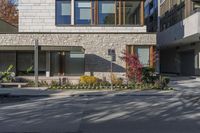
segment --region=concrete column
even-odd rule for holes
[[[50,77],[50,52],[48,52],[50,51],[46,52],[46,77]]]
[[[160,22],[161,12],[161,5],[160,0],[158,0],[158,10],[157,14],[158,12],[157,21],[157,38],[158,36],[158,34],[161,30]],[[156,55],[159,56],[159,57],[157,60],[156,58],[155,64],[156,66],[155,65],[156,69],[156,72],[159,73],[160,73],[160,68],[161,66],[160,61],[160,51],[158,48],[156,51]],[[160,44],[157,44],[158,47]],[[156,39],[158,40],[158,38]]]
[[[198,43],[196,48],[195,46],[195,75],[200,75],[200,47],[198,47],[198,46],[200,43],[199,44]]]
[[[75,8],[75,4],[74,0],[71,0],[71,25],[74,25],[75,13],[74,12]]]
[[[38,66],[39,53],[38,54],[39,51],[38,46],[39,48],[38,44],[39,46],[38,41],[39,40],[35,40],[34,51],[34,68],[35,82],[35,87],[38,87],[38,72],[39,64]]]

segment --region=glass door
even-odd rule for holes
[[[84,74],[85,66],[84,53],[76,52],[68,52],[70,51],[65,52],[59,51],[61,52],[51,52],[51,68],[50,66],[51,71],[51,75],[54,76],[77,76],[77,75],[79,76]]]

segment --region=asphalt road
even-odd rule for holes
[[[200,95],[186,95],[182,96],[172,95],[139,95],[96,95],[96,92],[93,96],[90,92],[91,95],[76,95],[72,97],[58,96],[47,98],[37,97],[27,100],[15,102],[17,103],[0,104],[0,133],[200,133]]]

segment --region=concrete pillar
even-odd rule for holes
[[[35,82],[35,87],[38,87],[38,71],[39,65],[38,64],[39,54],[39,50],[38,46],[39,48],[38,40],[35,40],[34,51],[34,68]]]
[[[50,77],[50,52],[48,52],[50,51],[46,52],[46,77]]]
[[[75,4],[74,0],[71,0],[71,25],[74,25],[75,14],[75,10],[74,12],[75,8]]]

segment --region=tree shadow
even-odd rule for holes
[[[144,133],[149,132],[158,133],[162,132],[163,133],[182,133],[187,132],[198,133],[200,129],[200,118],[199,114],[200,108],[199,109],[200,100],[200,96],[186,96],[182,97],[164,96],[160,97],[156,96],[127,96],[121,97],[117,96],[105,97],[102,96],[97,98],[95,97],[90,99],[90,101],[84,113],[84,121],[81,128],[84,132],[91,133],[93,132],[93,129],[100,129],[95,131],[95,133],[105,133],[109,132],[122,133],[120,132],[132,133],[134,130],[134,133]]]
[[[128,95],[121,96],[117,95],[111,95],[111,93],[103,93],[97,97],[97,93],[92,92],[90,93],[85,93],[85,95],[69,97],[52,98],[36,99],[30,102],[26,102],[18,104],[12,104],[0,107],[0,128],[2,131],[35,132],[52,132],[95,133],[142,133],[150,132],[157,133],[182,133],[187,132],[198,133],[200,129],[200,118],[199,114],[200,110],[199,106],[200,102],[200,96],[183,96],[179,97],[175,96],[150,96]]]

